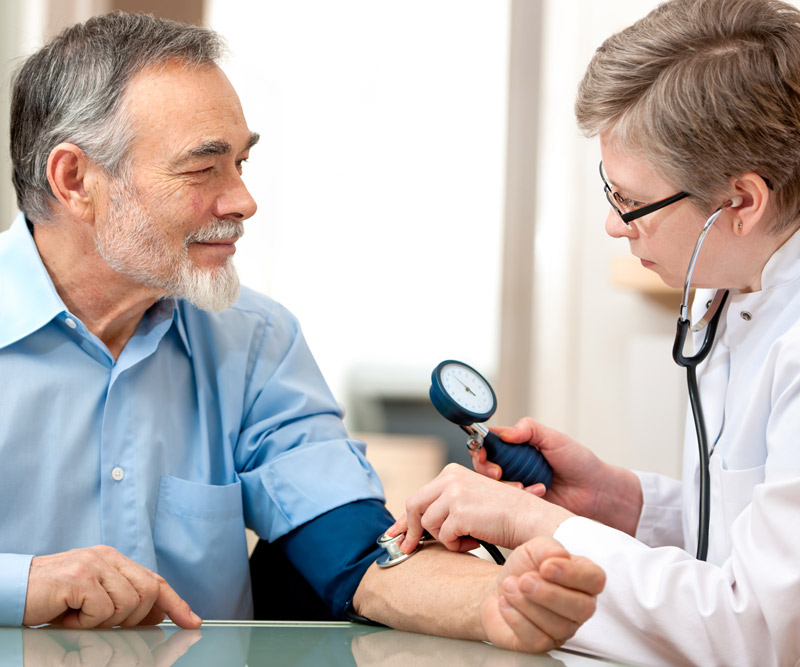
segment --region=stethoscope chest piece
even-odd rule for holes
[[[376,562],[379,567],[384,568],[388,568],[403,562],[419,550],[423,543],[422,540],[413,551],[407,554],[401,551],[399,545],[406,534],[403,533],[393,537],[388,536],[384,533],[377,540],[378,545],[385,549],[385,552],[379,556]]]

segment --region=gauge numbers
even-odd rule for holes
[[[464,409],[470,412],[480,414],[493,412],[495,400],[492,390],[483,378],[470,368],[460,364],[452,363],[444,366],[441,370],[440,376],[443,387],[451,399]]]

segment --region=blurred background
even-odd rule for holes
[[[247,183],[260,206],[235,257],[243,282],[281,301],[299,317],[310,345],[334,393],[345,408],[348,427],[365,438],[371,458],[389,442],[383,477],[404,466],[421,482],[433,475],[444,461],[468,462],[462,432],[435,413],[427,397],[431,370],[441,359],[456,358],[473,365],[493,382],[500,405],[492,424],[512,423],[527,414],[569,433],[611,462],[678,476],[685,407],[684,378],[670,358],[679,298],[628,256],[627,242],[608,238],[603,229],[608,208],[597,172],[599,145],[578,135],[572,109],[576,87],[593,52],[609,34],[626,26],[657,4],[648,0],[403,0],[2,0],[0,123],[7,138],[9,82],[16,63],[66,25],[114,9],[145,12],[211,27],[225,35],[231,50],[224,67],[240,94],[250,127],[263,137],[245,168]],[[3,151],[0,178],[0,227],[9,225],[15,210],[7,150]]]

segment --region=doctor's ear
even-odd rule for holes
[[[53,194],[57,201],[72,215],[87,222],[92,222],[94,213],[94,195],[97,184],[98,167],[88,159],[84,152],[76,145],[69,143],[61,143],[52,149],[48,158],[46,174]]]
[[[753,172],[748,172],[737,178],[732,178],[730,184],[734,194],[730,197],[731,203],[728,208],[731,213],[731,218],[734,233],[738,236],[744,236],[748,234],[760,225],[765,225],[767,221],[767,206],[770,200],[771,192],[764,178]]]

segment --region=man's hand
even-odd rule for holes
[[[557,648],[574,635],[580,626],[594,614],[597,597],[605,586],[605,574],[601,568],[587,559],[570,555],[557,541],[547,538],[535,538],[514,550],[498,575],[481,607],[481,622],[488,638],[493,644],[513,650],[540,653]]]
[[[75,629],[84,628],[159,624],[167,615],[177,625],[184,628],[198,628],[202,621],[166,582],[163,578],[124,556],[111,547],[101,545],[47,556],[34,557],[31,563],[23,624],[31,626],[52,623]]]

